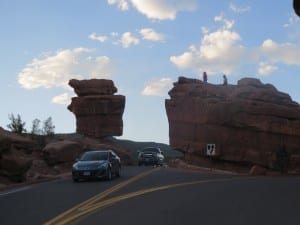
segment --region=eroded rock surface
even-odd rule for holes
[[[213,157],[217,159],[237,163],[241,163],[272,168],[276,159],[276,150],[281,149],[288,152],[290,168],[300,171],[300,108],[299,104],[293,101],[288,94],[280,92],[273,86],[269,84],[263,84],[258,79],[248,78],[241,79],[237,85],[217,85],[206,83],[206,84],[199,80],[179,77],[178,82],[174,83],[174,87],[169,91],[170,99],[167,99],[165,103],[169,124],[169,135],[171,147],[182,150],[185,154],[185,159],[194,163],[201,162],[200,157],[207,157],[207,144],[215,144],[215,154]]]
[[[69,81],[69,85],[74,88],[74,92],[79,96],[72,98],[72,102],[67,108],[76,115],[76,129],[78,133],[93,137],[120,136],[123,134],[123,122],[122,118],[125,106],[125,96],[121,95],[113,95],[118,91],[112,80],[99,79],[83,80],[76,80],[74,79]]]
[[[23,137],[14,133],[9,132],[0,127],[0,175],[8,177],[14,181],[22,181],[26,179],[26,174],[31,165],[32,161],[30,154],[35,147],[35,143],[31,140],[29,138]]]

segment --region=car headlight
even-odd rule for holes
[[[103,163],[99,165],[98,164],[97,169],[106,169],[107,167],[107,163]]]
[[[74,169],[72,170],[77,170],[78,169],[78,165],[76,164],[74,164],[72,168]]]

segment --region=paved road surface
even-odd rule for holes
[[[109,182],[105,181],[73,183],[71,179],[67,179],[38,184],[7,192],[0,192],[0,225],[7,225],[57,225],[69,224],[92,225],[100,224],[111,225],[154,225],[183,225],[187,224],[220,225],[300,225],[300,177],[257,177],[201,173],[182,171],[169,168],[137,167],[125,167],[122,176]]]

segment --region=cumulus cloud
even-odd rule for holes
[[[156,42],[159,41],[164,41],[165,39],[165,35],[161,33],[156,32],[156,31],[151,28],[143,28],[145,29],[141,29],[139,33],[142,35],[143,39],[150,41]]]
[[[119,7],[118,8],[122,10],[123,11],[129,10],[129,5],[128,1],[124,0],[107,0],[108,4],[112,5],[115,4]]]
[[[279,44],[274,41],[270,39],[266,39],[263,43],[260,49],[261,50],[261,54],[266,57],[273,62],[279,62],[284,63],[290,65],[300,65],[300,60],[299,62],[300,54],[300,45],[297,45],[289,43]]]
[[[60,87],[69,88],[67,84],[69,80],[74,78],[81,79],[86,77],[91,78],[107,78],[111,77],[112,73],[112,65],[111,61],[108,57],[104,56],[95,57],[87,56],[87,54],[92,52],[92,49],[82,48],[76,48],[74,49],[70,49],[60,50],[53,54],[49,53],[43,54],[42,57],[33,59],[30,63],[26,65],[24,69],[18,74],[18,81],[21,86],[26,89],[31,89],[43,87],[43,88]]]
[[[193,45],[185,52],[178,56],[171,56],[170,61],[178,67],[184,69],[188,68],[196,70],[199,73],[206,71],[210,73],[225,73],[229,74],[234,72],[237,68],[239,63],[244,56],[245,48],[238,43],[241,39],[240,35],[236,32],[232,30],[235,21],[230,21],[225,19],[221,16],[219,16],[214,19],[217,22],[222,22],[222,27],[216,31],[210,32],[206,29],[199,48],[198,48]]]
[[[270,63],[266,62],[261,62],[259,63],[258,74],[261,75],[267,75],[272,73],[277,70],[277,67],[274,65]]]
[[[241,7],[234,5],[236,4],[230,3],[229,5],[229,9],[235,13],[240,14],[246,13],[247,12],[251,10],[251,7],[249,6],[239,6]]]
[[[159,80],[153,81],[146,84],[146,86],[143,91],[142,94],[145,95],[149,95],[147,96],[153,95],[158,96],[162,96],[166,95],[168,91],[171,88],[172,82],[173,81],[169,78],[162,78]]]
[[[197,5],[197,0],[184,0],[186,1],[180,0],[142,0],[144,1],[138,0],[107,0],[108,4],[112,5],[115,4],[119,6],[117,7],[124,11],[129,9],[129,3],[140,13],[144,15],[148,18],[150,19],[161,20],[173,20],[175,19],[178,12],[183,11],[192,11],[196,9]]]
[[[270,39],[265,40],[260,46],[252,48],[247,48],[240,44],[242,40],[241,36],[234,29],[234,21],[225,19],[223,15],[215,16],[213,21],[222,23],[221,27],[214,31],[210,31],[207,27],[202,27],[203,36],[198,47],[194,45],[190,46],[188,50],[179,55],[171,56],[170,61],[176,66],[181,69],[191,69],[202,75],[203,71],[205,71],[209,74],[217,74],[222,73],[229,74],[237,74],[242,66],[249,65],[258,65],[258,75],[268,75],[278,70],[280,64],[299,66],[300,64],[300,45],[289,43],[278,43]]]
[[[137,37],[135,37],[130,33],[132,32],[125,32],[124,34],[123,32],[121,39],[119,41],[122,45],[125,49],[126,48],[130,47],[130,45],[137,45],[141,42],[140,41]]]
[[[106,41],[108,39],[107,36],[99,35],[95,34],[97,33],[93,33],[89,35],[89,39],[101,42],[102,43]]]
[[[71,98],[73,97],[68,94],[70,93],[63,93],[63,94],[56,96],[52,98],[52,102],[56,104],[67,105],[69,105],[71,102]]]

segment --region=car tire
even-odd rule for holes
[[[121,166],[119,164],[118,169],[116,173],[116,176],[119,177],[121,176]]]
[[[79,182],[79,179],[77,178],[73,178],[73,183],[75,183]]]
[[[107,172],[107,176],[106,177],[109,182],[112,178],[112,173],[111,168],[108,168]]]

